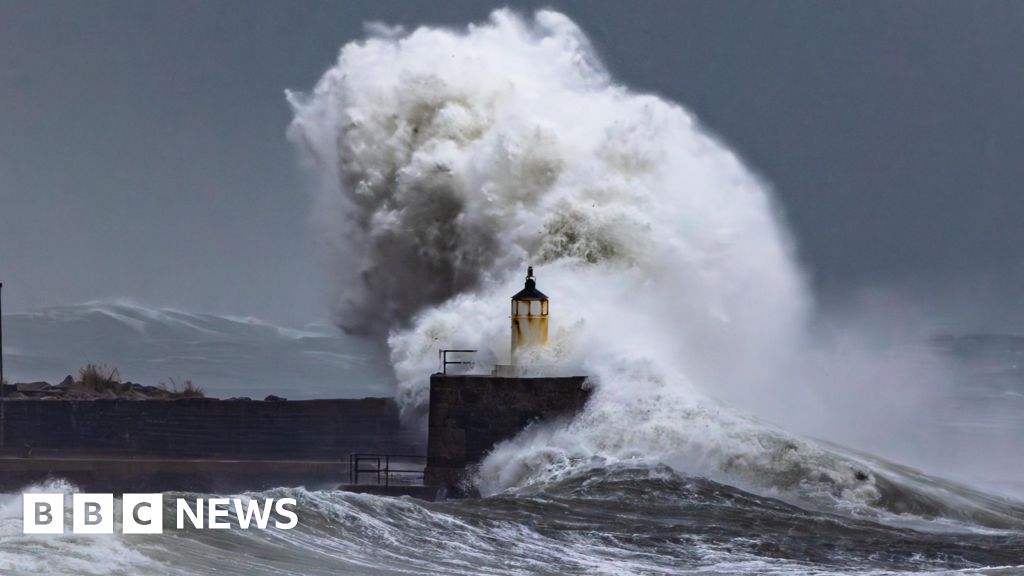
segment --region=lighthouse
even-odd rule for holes
[[[516,364],[518,351],[527,348],[541,346],[547,343],[548,337],[548,324],[549,302],[548,297],[537,289],[532,265],[528,269],[524,288],[511,298],[511,356],[512,364]]]
[[[549,298],[540,291],[531,265],[528,269],[523,289],[511,297],[511,364],[494,364],[491,374],[465,372],[449,373],[445,372],[445,350],[441,351],[441,371],[430,376],[430,395],[428,423],[427,462],[423,477],[425,485],[442,487],[451,495],[465,495],[469,484],[465,480],[496,444],[515,437],[529,422],[570,416],[584,408],[592,392],[585,375],[571,375],[570,368],[551,363],[551,358],[538,358],[528,364],[525,352],[546,345],[548,340]]]

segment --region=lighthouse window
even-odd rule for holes
[[[542,309],[541,314],[545,316],[549,315],[548,314],[548,302],[549,301],[546,300],[542,301]]]
[[[530,312],[531,315],[541,315],[541,302],[536,300],[535,301],[531,301],[530,306],[531,309]]]
[[[527,315],[529,308],[529,303],[524,301],[518,301],[517,304],[517,310],[516,315]]]

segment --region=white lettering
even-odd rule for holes
[[[273,498],[266,500],[262,511],[258,501],[250,498],[246,502],[244,508],[242,499],[234,499],[235,509],[240,528],[244,529],[248,529],[253,519],[255,519],[255,525],[260,529],[266,529],[274,502]]]
[[[177,512],[177,530],[185,529],[184,517],[188,516],[191,521],[194,528],[200,529],[204,528],[204,514],[203,499],[199,497],[196,501],[196,508],[194,514],[185,499],[178,498],[176,502]]]
[[[220,519],[229,517],[229,509],[227,508],[230,504],[230,500],[226,498],[211,498],[208,502],[208,528],[213,529],[226,529],[230,528],[230,522],[218,521]]]
[[[298,522],[298,515],[292,510],[285,507],[290,506],[294,508],[297,504],[295,498],[284,498],[279,500],[275,504],[275,511],[279,515],[289,519],[288,522],[275,521],[275,526],[280,529],[285,529],[285,530],[294,528]]]

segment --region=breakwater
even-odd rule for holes
[[[250,489],[269,484],[304,485],[308,479],[338,482],[345,473],[344,463],[351,452],[421,453],[424,449],[420,434],[401,426],[397,405],[389,398],[271,401],[189,398],[176,400],[19,400],[1,403],[0,485],[10,488],[51,477],[77,478],[91,487],[115,491],[123,487],[184,490],[216,485],[224,489]]]
[[[480,375],[455,375],[433,374],[430,383],[430,394],[426,483],[446,487],[454,494],[463,493],[462,484],[468,469],[481,461],[496,444],[513,437],[533,422],[570,417],[583,408],[591,394],[586,377],[500,377]]]

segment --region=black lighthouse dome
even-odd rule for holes
[[[513,301],[547,300],[549,300],[547,296],[536,288],[536,280],[533,274],[533,267],[529,265],[524,289],[512,296]]]

